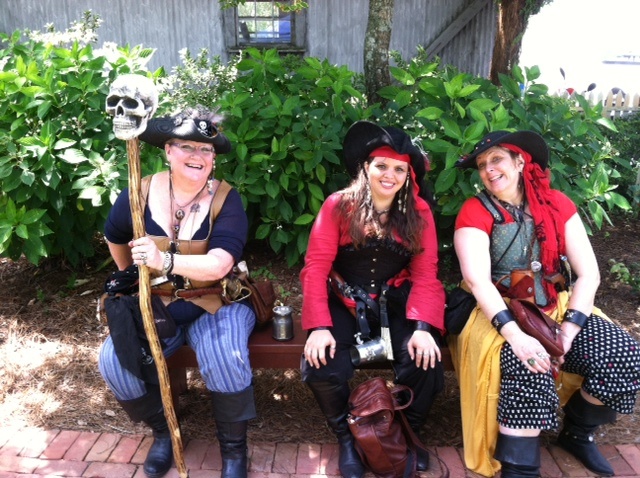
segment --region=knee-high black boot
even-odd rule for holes
[[[411,406],[404,410],[404,413],[410,426],[416,437],[420,438],[420,432],[426,420],[423,412],[414,410]],[[416,471],[427,471],[429,467],[429,453],[425,450],[417,449],[416,455]]]
[[[599,451],[597,446],[594,442],[594,432],[599,425],[615,422],[616,412],[605,405],[596,405],[587,401],[578,389],[563,408],[565,413],[564,425],[557,439],[558,445],[576,457],[590,470],[602,476],[613,476],[614,472],[607,460]]]
[[[140,398],[126,401],[117,400],[125,411],[134,422],[143,422],[151,428],[153,433],[154,441],[149,450],[143,466],[143,470],[146,475],[151,478],[159,478],[165,475],[171,467],[173,458],[172,443],[171,438],[164,412],[160,392],[158,388],[147,385],[148,392]]]
[[[502,464],[501,475],[502,478],[538,478],[540,465],[540,448],[539,437],[522,437],[506,435],[499,433],[494,456]]]
[[[343,478],[363,478],[365,470],[361,460],[357,452],[354,447],[354,439],[351,433],[347,422],[348,410],[348,400],[350,391],[348,383],[336,384],[326,382],[306,382],[313,393],[315,398],[331,429],[336,436],[339,444],[339,469]]]
[[[247,452],[247,436],[248,420],[256,417],[253,386],[250,386],[239,392],[225,393],[212,391],[213,414],[216,421],[217,433],[222,460],[222,467],[221,478],[246,478],[248,473]]]

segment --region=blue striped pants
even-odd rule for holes
[[[215,392],[230,393],[242,391],[252,384],[252,371],[249,360],[248,340],[255,324],[255,316],[251,308],[238,302],[220,308],[215,314],[205,313],[189,325],[179,326],[176,336],[162,340],[165,345],[164,352],[165,357],[171,356],[185,343],[189,344],[195,351],[201,374],[208,389]],[[99,371],[119,401],[134,400],[146,394],[146,387],[143,381],[121,366],[115,352],[111,336],[102,345],[99,355]]]

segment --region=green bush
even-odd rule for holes
[[[425,61],[419,57],[407,63],[398,60],[398,67],[392,68],[392,74],[398,84],[384,89],[380,94],[389,101],[386,110],[375,112],[387,123],[404,124],[411,135],[420,138],[422,145],[430,154],[432,161],[431,181],[438,201],[441,231],[450,229],[455,215],[465,199],[475,194],[483,187],[476,171],[460,171],[453,166],[459,157],[470,152],[474,146],[487,132],[500,129],[528,129],[540,133],[549,145],[551,153],[550,166],[553,186],[567,193],[577,205],[587,223],[600,228],[604,219],[609,220],[607,212],[617,208],[630,209],[629,201],[615,190],[615,181],[621,177],[619,171],[625,161],[614,155],[601,129],[613,129],[613,123],[601,115],[602,105],[592,107],[581,95],[569,100],[549,95],[547,86],[534,82],[540,76],[536,67],[524,71],[514,67],[513,77],[501,76],[501,87],[497,87],[485,79],[471,76],[449,67],[441,69],[437,63]]]
[[[44,257],[60,256],[76,264],[84,257],[93,256],[93,239],[102,226],[115,195],[127,184],[127,167],[125,143],[114,138],[111,122],[105,112],[105,101],[110,82],[119,74],[140,72],[153,50],[138,48],[114,48],[99,53],[76,38],[69,46],[64,46],[60,35],[56,36],[56,45],[48,42],[46,35],[33,35],[25,39],[25,32],[17,31],[10,35],[0,34],[0,169],[0,255],[16,259],[23,253],[35,265]]]
[[[640,206],[640,112],[635,114],[621,118],[614,119],[614,124],[617,131],[606,131],[605,133],[617,155],[619,156],[622,167],[620,168],[621,178],[619,182],[622,193],[632,201],[633,211],[637,217]]]

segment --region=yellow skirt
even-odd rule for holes
[[[460,398],[465,466],[469,469],[484,476],[490,477],[499,471],[502,465],[493,458],[499,428],[497,418],[498,399],[500,391],[500,350],[505,340],[493,327],[477,306],[472,312],[462,332],[458,335],[448,336],[448,344],[460,389]],[[582,376],[561,372],[557,380],[557,385],[561,406],[581,386]],[[558,306],[554,312],[549,314],[555,321],[561,321],[568,304],[568,294],[563,292],[558,295]],[[594,313],[603,316],[599,310],[594,309]]]

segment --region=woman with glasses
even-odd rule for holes
[[[170,169],[142,179],[141,187],[147,236],[134,240],[128,189],[123,190],[111,210],[105,226],[105,234],[110,252],[119,270],[135,273],[136,266],[144,265],[150,268],[152,296],[161,298],[175,324],[175,333],[160,335],[165,356],[169,356],[186,343],[194,349],[202,376],[211,395],[222,459],[222,477],[247,477],[247,421],[256,416],[247,342],[255,323],[255,314],[244,301],[223,305],[217,282],[228,274],[242,255],[246,240],[248,223],[238,192],[225,183],[214,178],[216,156],[231,151],[230,141],[218,130],[219,115],[203,109],[189,109],[174,116],[150,120],[146,129],[140,136],[141,140],[164,151]],[[132,360],[132,347],[123,347],[121,334],[114,332],[109,316],[111,335],[101,347],[99,363],[101,373],[120,404],[133,421],[146,423],[153,431],[154,440],[144,464],[144,471],[150,478],[160,477],[167,473],[172,463],[172,443],[164,413],[156,374],[148,373],[148,356],[143,352]]]

